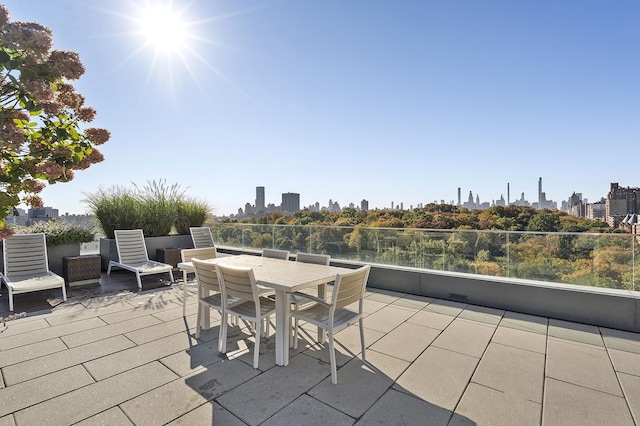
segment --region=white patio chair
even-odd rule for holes
[[[141,276],[166,273],[169,273],[170,281],[175,282],[172,274],[173,266],[165,263],[149,260],[143,233],[141,229],[135,230],[116,230],[114,231],[119,261],[110,260],[108,266],[107,275],[110,275],[113,266],[134,272],[137,280],[138,288],[142,288]]]
[[[192,259],[196,258],[202,260],[213,259],[217,257],[217,251],[215,247],[202,247],[204,248],[184,249],[181,250],[181,262],[192,262]],[[187,315],[186,314],[187,282],[188,274],[186,270],[183,270],[183,316]],[[197,282],[197,275],[196,280]]]
[[[46,237],[44,233],[37,233],[33,234],[17,234],[3,240],[3,248],[4,273],[0,275],[1,280],[5,282],[8,290],[9,306],[10,311],[14,310],[13,294],[18,294],[49,289],[62,288],[63,301],[67,301],[65,282],[63,278],[49,270],[46,243]]]
[[[284,260],[288,260],[289,258],[289,251],[284,250],[270,249],[263,249],[262,252],[262,256],[265,257],[279,259]]]
[[[212,235],[210,227],[190,227],[190,232],[194,246],[194,248],[200,248],[213,247],[215,246]]]
[[[236,267],[217,264],[217,268],[219,282],[222,292],[222,299],[223,307],[219,340],[222,345],[219,352],[226,353],[226,346],[228,319],[227,315],[233,315],[239,318],[252,323],[255,331],[255,341],[253,367],[257,369],[259,361],[259,351],[261,332],[261,320],[269,321],[269,316],[275,313],[275,303],[272,299],[260,296],[254,273],[251,268]],[[231,306],[228,302],[230,298],[237,298],[242,302]]]
[[[296,262],[317,264],[329,266],[330,262],[330,255],[315,254],[302,252],[296,254]],[[290,294],[290,302],[294,311],[299,309],[303,305],[312,301],[308,299],[295,294]],[[298,345],[298,320],[291,316],[292,328],[293,333],[290,333],[291,339],[290,346],[297,350]]]
[[[365,348],[363,318],[363,298],[371,266],[366,265],[353,272],[336,276],[331,302],[327,302],[319,298],[302,293],[294,293],[312,300],[317,303],[290,313],[295,318],[313,324],[327,331],[328,335],[331,369],[331,382],[337,385],[337,371],[334,344],[334,334],[358,321],[360,330],[362,360],[365,361]],[[358,301],[358,311],[347,309],[347,307]]]

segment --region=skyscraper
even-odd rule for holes
[[[282,193],[282,209],[283,213],[294,213],[300,211],[300,195],[297,193]]]
[[[257,212],[264,211],[265,209],[265,188],[261,186],[257,187],[256,188],[256,194],[255,207]]]

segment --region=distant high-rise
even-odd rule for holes
[[[294,213],[300,211],[300,194],[296,193],[282,193],[282,209],[283,213]]]
[[[360,207],[362,211],[368,211],[369,209],[369,205],[368,200],[364,199],[361,202],[361,207]]]
[[[265,209],[265,188],[261,186],[257,187],[256,188],[256,193],[255,208],[257,212],[264,211]]]
[[[610,189],[606,199],[606,219],[610,226],[617,227],[623,218],[629,214],[636,214],[640,213],[640,188],[625,187],[627,188],[620,187],[618,183],[611,183]]]

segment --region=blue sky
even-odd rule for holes
[[[4,0],[13,20],[34,21],[52,28],[55,48],[78,51],[87,71],[75,85],[98,113],[93,125],[110,129],[112,139],[100,148],[106,161],[76,174],[73,182],[50,186],[41,193],[46,204],[63,212],[82,213],[88,209],[82,200],[101,186],[143,184],[156,179],[178,184],[191,196],[209,202],[217,215],[234,213],[247,202],[255,202],[255,186],[266,186],[266,202],[280,204],[282,192],[300,192],[301,205],[338,201],[342,206],[368,199],[370,208],[456,200],[458,186],[465,201],[470,190],[486,202],[505,196],[508,182],[513,201],[523,193],[530,202],[537,201],[538,177],[542,177],[547,198],[560,202],[576,191],[594,202],[607,194],[611,181],[624,186],[640,186],[636,151],[640,133],[640,1],[593,1],[443,1],[419,0],[172,1],[172,7],[187,24],[185,45],[175,53],[159,53],[141,30],[140,13],[146,4],[170,4],[166,2],[111,0]]]

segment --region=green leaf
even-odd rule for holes
[[[9,62],[11,59],[10,55],[4,50],[0,50],[0,63],[4,63],[2,64]]]

